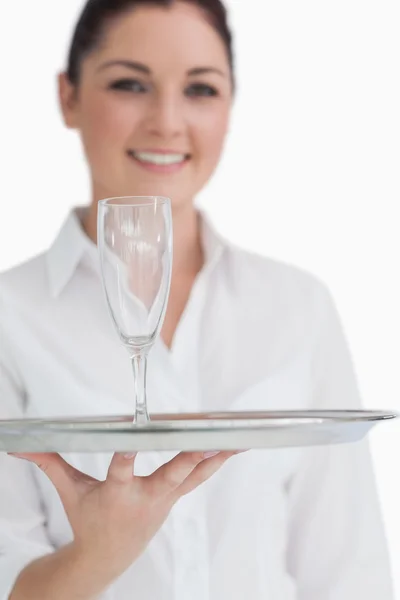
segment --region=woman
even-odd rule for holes
[[[150,356],[149,401],[151,412],[255,409],[360,408],[360,401],[346,344],[330,294],[316,279],[299,269],[249,254],[223,241],[195,207],[194,199],[216,168],[227,132],[234,93],[234,69],[231,37],[220,0],[89,0],[76,29],[66,72],[60,76],[60,98],[66,125],[80,132],[90,171],[93,198],[89,207],[73,210],[50,251],[0,276],[1,326],[0,396],[2,418],[126,414],[131,406],[131,371],[110,321],[103,298],[96,257],[97,202],[105,197],[131,195],[162,195],[172,197],[175,259],[170,301],[162,334]],[[368,450],[366,443],[331,447],[217,455],[181,454],[166,463],[166,456],[154,453],[126,457],[117,455],[49,455],[1,456],[0,503],[0,598],[42,600],[137,599],[273,600],[373,600],[392,597],[388,560]]]

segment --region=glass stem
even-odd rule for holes
[[[134,374],[135,398],[135,411],[134,424],[141,425],[147,424],[150,420],[147,408],[146,382],[147,372],[147,354],[142,352],[134,355],[132,358],[132,363]]]

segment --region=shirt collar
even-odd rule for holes
[[[47,252],[46,258],[50,289],[51,293],[54,298],[58,297],[71,279],[82,260],[87,257],[94,267],[98,266],[97,247],[84,232],[81,223],[82,218],[86,207],[73,208],[61,228],[59,233],[51,247]]]
[[[211,269],[220,259],[224,251],[227,247],[228,243],[215,228],[208,216],[205,212],[199,211],[201,223],[201,237],[205,260],[205,268]]]
[[[75,273],[79,265],[84,261],[100,273],[99,267],[97,247],[84,232],[81,223],[86,207],[77,207],[72,210],[62,226],[58,235],[46,254],[46,260],[51,294],[55,299],[60,295]],[[199,211],[201,222],[201,234],[203,247],[205,255],[205,267],[210,270],[218,262],[227,246],[227,242],[217,233],[208,216],[204,212]]]

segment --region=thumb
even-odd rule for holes
[[[13,453],[8,453],[14,457],[29,461],[37,466],[50,480],[56,489],[65,508],[69,508],[72,503],[76,501],[78,490],[78,486],[81,479],[86,478],[86,476],[67,463],[58,453],[31,453],[27,454]]]

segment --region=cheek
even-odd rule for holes
[[[83,105],[83,115],[81,132],[85,146],[91,155],[98,155],[103,154],[109,157],[117,150],[123,151],[126,147],[127,141],[132,134],[140,120],[140,114],[131,103],[122,102],[117,99],[103,96],[89,101]]]
[[[197,117],[194,121],[194,145],[200,160],[211,169],[219,159],[227,133],[229,121],[229,110],[226,109],[215,111],[210,111]]]

